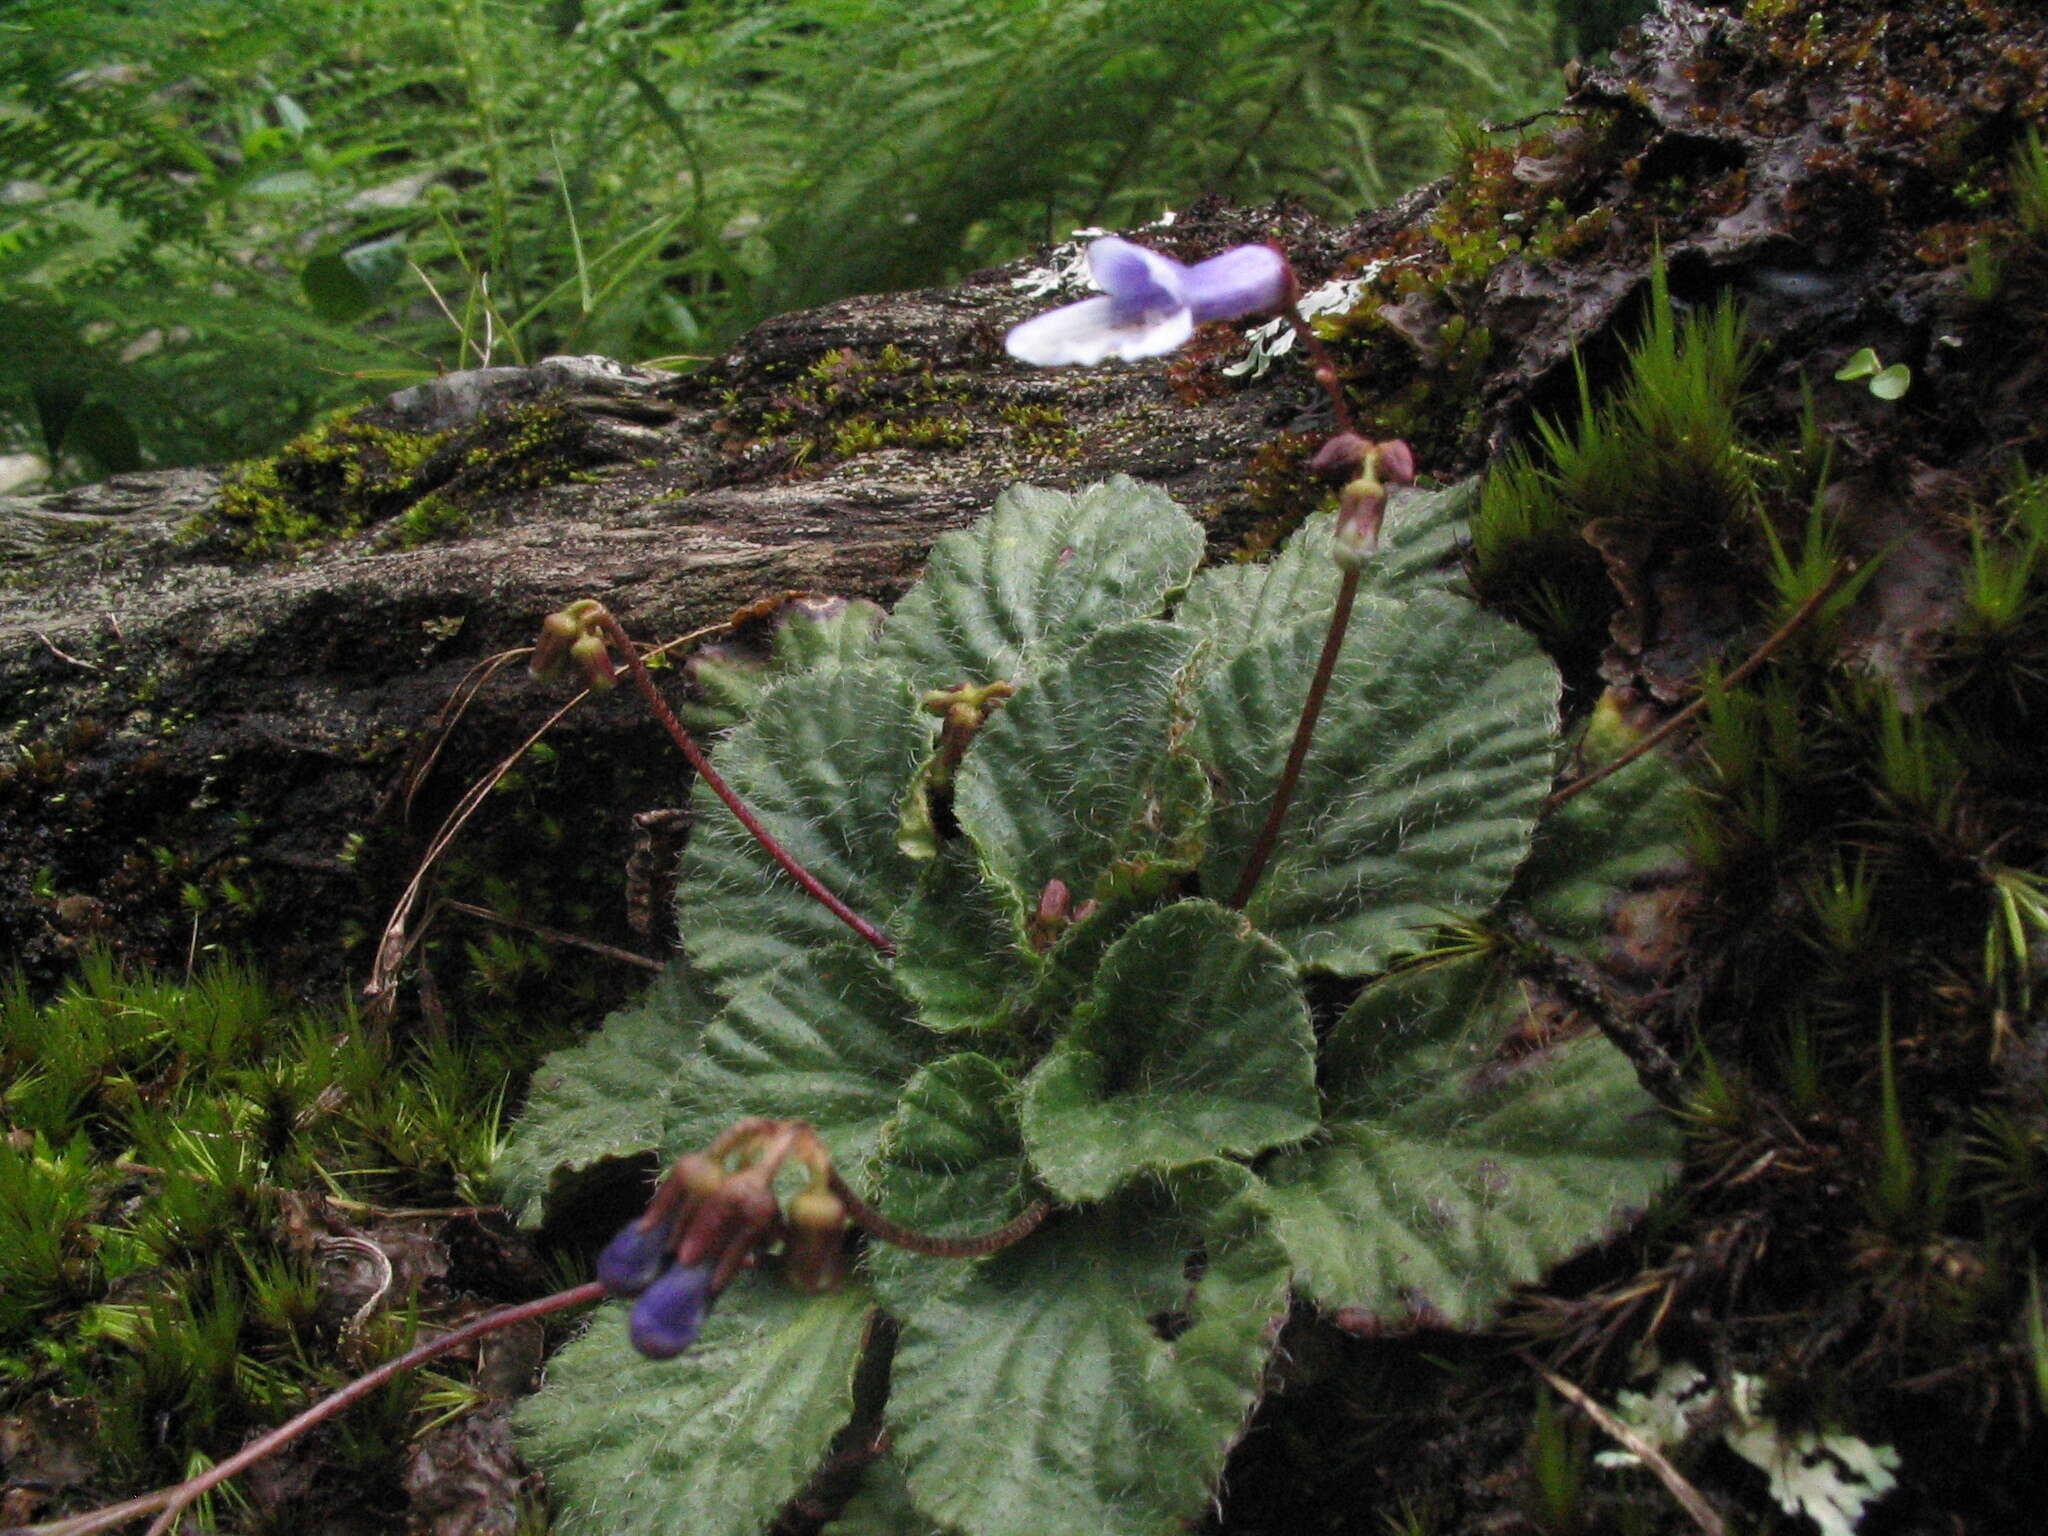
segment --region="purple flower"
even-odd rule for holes
[[[636,1219],[617,1234],[600,1254],[596,1266],[596,1277],[611,1295],[621,1297],[641,1295],[656,1281],[671,1262],[675,1234],[671,1225],[663,1223],[647,1225]]]
[[[1105,295],[1065,306],[1013,327],[1005,343],[1011,355],[1034,365],[1093,364],[1112,356],[1129,361],[1170,352],[1186,341],[1196,325],[1275,309],[1289,300],[1293,286],[1290,264],[1278,250],[1266,245],[1239,246],[1192,267],[1114,236],[1095,239],[1087,251],[1091,278]]]
[[[710,1268],[700,1265],[674,1265],[641,1294],[630,1315],[629,1334],[633,1346],[644,1356],[665,1361],[682,1353],[695,1342],[712,1301]]]

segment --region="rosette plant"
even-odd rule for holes
[[[615,1308],[561,1350],[519,1421],[556,1494],[558,1530],[595,1536],[738,1536],[761,1529],[809,1480],[853,1420],[889,1433],[834,1533],[1176,1532],[1200,1513],[1253,1406],[1291,1308],[1463,1328],[1648,1202],[1671,1172],[1677,1138],[1628,1059],[1597,1029],[1510,1027],[1573,1013],[1554,980],[1601,944],[1602,905],[1620,882],[1659,857],[1664,782],[1651,762],[1545,810],[1564,757],[1555,669],[1526,633],[1461,596],[1455,536],[1466,490],[1396,493],[1376,557],[1363,564],[1317,732],[1275,836],[1263,831],[1340,586],[1334,516],[1312,519],[1270,563],[1199,570],[1203,530],[1161,492],[1120,477],[1079,495],[1015,487],[977,527],[941,539],[920,582],[887,617],[860,607],[792,623],[770,674],[706,676],[747,714],[712,754],[726,782],[787,852],[888,938],[865,944],[697,786],[694,830],[677,877],[682,953],[645,999],[543,1066],[503,1167],[513,1203],[530,1221],[575,1198],[596,1163],[730,1145],[733,1124],[802,1124],[847,1192],[896,1222],[946,1238],[1010,1228],[1018,1240],[972,1259],[930,1257],[869,1239],[836,1290],[802,1295],[769,1260],[737,1273],[706,1316],[697,1270],[681,1272],[693,1348],[671,1359],[642,1358]],[[637,1239],[622,1238],[613,1258],[649,1282]]]

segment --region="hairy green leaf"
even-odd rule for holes
[[[954,1238],[994,1230],[1019,1214],[1029,1202],[1026,1164],[1015,1108],[1016,1083],[998,1063],[980,1054],[962,1053],[926,1066],[904,1089],[896,1115],[883,1130],[875,1180],[876,1202],[884,1215],[925,1232]],[[869,1245],[867,1260],[880,1300],[897,1311],[957,1279],[957,1262],[931,1258],[877,1243]]]
[[[1024,1005],[1044,966],[1019,943],[1015,919],[997,890],[982,874],[971,848],[957,840],[934,861],[892,926],[899,950],[891,966],[896,984],[916,1002],[920,1023],[940,1033],[998,1028]]]
[[[687,1136],[694,1144],[744,1116],[807,1120],[830,1149],[838,1167],[857,1181],[906,1083],[939,1048],[938,1038],[918,1025],[911,1004],[891,982],[882,962],[864,949],[842,943],[794,958],[740,989],[704,1031],[699,1052],[684,1074],[684,1090],[700,1117]]]
[[[672,962],[638,1003],[613,1014],[591,1038],[548,1056],[535,1071],[527,1104],[494,1168],[507,1205],[525,1225],[541,1221],[553,1187],[560,1178],[604,1159],[673,1150],[677,1125],[691,1117],[685,1103],[677,1098],[678,1083],[715,1008],[679,961]]]
[[[1321,723],[1274,853],[1245,911],[1305,966],[1354,974],[1374,970],[1445,909],[1484,908],[1497,898],[1524,855],[1554,762],[1558,674],[1526,633],[1447,593],[1425,592],[1406,603],[1361,601],[1339,660]],[[1317,618],[1252,645],[1204,676],[1197,691],[1198,722],[1191,744],[1222,780],[1201,875],[1205,891],[1231,892],[1252,848],[1288,751],[1326,626]]]
[[[831,891],[872,922],[883,922],[915,887],[920,867],[896,848],[898,806],[904,787],[930,742],[931,725],[895,672],[868,665],[794,676],[765,695],[751,720],[720,745],[716,766],[778,840]],[[779,868],[701,782],[693,789],[694,827],[676,876],[678,920],[690,958],[711,984],[729,994],[747,978],[848,935],[848,930]]]
[[[772,1276],[743,1276],[720,1300],[693,1351],[670,1361],[643,1360],[628,1345],[622,1309],[605,1308],[586,1333],[552,1357],[544,1390],[521,1405],[516,1418],[527,1452],[547,1470],[555,1507],[554,1531],[570,1536],[755,1536],[781,1506],[801,1489],[852,1412],[852,1379],[870,1325],[871,1301],[858,1285],[824,1297],[804,1298]]]
[[[1654,752],[1579,793],[1545,815],[1538,826],[1527,860],[1515,877],[1510,897],[1524,905],[1552,943],[1588,958],[1599,958],[1606,948],[1612,901],[1633,886],[1681,871],[1686,861],[1682,835],[1686,789],[1682,776],[1668,757]],[[1603,702],[1581,741],[1578,771],[1590,771],[1632,746],[1639,734],[1620,722],[1612,706]]]
[[[1135,1191],[1102,1207],[1065,1213],[1031,1240],[978,1264],[954,1286],[907,1312],[896,1362],[892,1416],[899,1429],[897,1449],[917,1508],[971,1536],[1041,1536],[1048,1531],[1088,1532],[1090,1536],[1167,1536],[1198,1514],[1251,1405],[1287,1295],[1286,1262],[1237,1190],[1246,1178],[1241,1169],[1206,1169],[1179,1182],[1179,1205],[1159,1190]],[[1191,1288],[1183,1262],[1199,1245],[1207,1261]]]
[[[1192,639],[1187,631],[1161,623],[1132,623],[1101,632],[1064,665],[1052,667],[981,728],[960,770],[954,812],[1022,920],[1033,910],[1047,881],[1063,879],[1077,904],[1093,895],[1114,866],[1186,867],[1199,824],[1205,785],[1190,763],[1169,777],[1169,730],[1182,703],[1175,684]]]
[[[1198,573],[1174,615],[1176,622],[1192,628],[1230,655],[1261,638],[1280,633],[1303,621],[1327,619],[1341,579],[1331,554],[1336,515],[1329,512],[1309,518],[1272,558],[1262,563],[1218,565]],[[1459,573],[1458,539],[1476,503],[1476,477],[1437,491],[1396,490],[1390,498],[1378,554],[1363,567],[1361,591],[1404,598],[1443,584]]]
[[[1168,1170],[1227,1154],[1248,1154],[1302,1138],[1317,1127],[1313,1033],[1293,965],[1281,947],[1249,931],[1242,918],[1204,900],[1178,903],[1137,922],[1110,948],[1068,1035],[1030,1077],[1023,1104],[1025,1140],[1035,1166],[1062,1198],[1100,1199],[1147,1170]]]
[[[1520,1000],[1488,955],[1391,975],[1369,988],[1335,1037],[1327,1142],[1278,1156],[1265,1171],[1276,1233],[1296,1266],[1296,1282],[1323,1306],[1360,1308],[1392,1322],[1435,1315],[1459,1327],[1482,1324],[1514,1285],[1532,1282],[1553,1264],[1605,1235],[1669,1181],[1680,1140],[1618,1051],[1597,1035],[1586,1035],[1507,1062],[1494,1059],[1507,1014]]]
[[[1107,626],[1156,615],[1186,584],[1203,552],[1201,529],[1162,492],[1121,474],[1078,495],[1020,485],[1003,492],[988,519],[938,540],[923,578],[895,609],[879,643],[877,655],[898,662],[922,688],[1017,679],[1046,661],[1061,658]]]
[[[874,602],[796,594],[779,601],[765,620],[767,643],[765,655],[754,638],[740,640],[707,644],[691,652],[684,664],[693,695],[677,709],[691,730],[706,733],[724,731],[750,717],[772,684],[794,673],[826,670],[860,661],[873,641],[885,614]]]

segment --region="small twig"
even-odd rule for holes
[[[1553,793],[1544,803],[1544,810],[1551,811],[1651,751],[1702,713],[1713,695],[1703,690],[1695,699],[1623,753]],[[1797,609],[1749,658],[1720,681],[1721,689],[1732,687],[1747,679],[1813,617],[1849,572],[1848,566],[1839,562],[1816,590]]]
[[[1700,1492],[1688,1482],[1656,1446],[1606,1409],[1577,1386],[1540,1365],[1524,1353],[1519,1357],[1561,1396],[1585,1413],[1596,1426],[1634,1455],[1659,1479],[1705,1536],[1725,1536],[1725,1523]]]
[[[885,934],[858,914],[790,855],[718,774],[666,702],[630,636],[612,613],[599,607],[592,618],[623,655],[628,670],[647,705],[698,775],[770,857],[809,895],[881,954],[894,954],[895,946]]]
[[[664,969],[664,963],[635,952],[536,923],[507,916],[482,906],[446,898],[438,906],[532,934],[552,943],[580,948],[628,964],[656,972]]]
[[[1038,1199],[1006,1225],[988,1232],[961,1237],[946,1237],[923,1233],[900,1224],[874,1210],[850,1188],[835,1168],[829,1175],[833,1192],[843,1201],[852,1220],[873,1235],[896,1246],[933,1257],[950,1258],[973,1258],[992,1254],[1027,1237],[1040,1226],[1054,1208],[1048,1202]]]
[[[1360,583],[1360,569],[1354,568],[1344,570],[1321,652],[1289,753],[1266,818],[1228,905],[1233,910],[1242,910],[1256,889],[1292,801],[1346,634]]]
[[[424,889],[429,874],[471,816],[479,809],[499,781],[515,767],[524,754],[588,695],[586,689],[558,709],[503,760],[468,789],[435,834],[393,910],[382,933],[370,978],[363,988],[363,995],[374,1004],[390,1007],[384,1000],[394,986],[396,971],[422,938],[420,933],[407,934],[408,923]]]
[[[407,926],[424,888],[427,876],[498,782],[514,768],[527,751],[591,694],[586,688],[553,713],[507,757],[469,787],[437,831],[395,907],[382,934],[370,978],[363,989],[364,997],[387,1008],[397,969],[420,941],[421,934],[408,935]],[[502,664],[531,654],[530,646],[502,653],[473,668],[443,706],[443,712],[456,705],[457,719],[469,703],[462,690],[486,683]],[[730,628],[730,620],[699,628],[650,648],[646,655],[655,656]],[[480,679],[477,672],[484,667],[490,668]]]
[[[475,698],[504,667],[530,652],[530,648],[520,647],[494,654],[474,664],[452,690],[430,723],[434,734],[426,750],[417,757],[404,776],[402,817],[409,821],[415,796],[431,774],[457,726]]]
[[[1509,911],[1500,920],[1502,929],[1516,946],[1527,974],[1554,987],[1573,1007],[1586,1016],[1629,1061],[1645,1090],[1664,1108],[1676,1114],[1683,1110],[1685,1098],[1681,1065],[1656,1041],[1639,1019],[1639,1005],[1621,994],[1596,966],[1556,949],[1526,913]]]
[[[1,1536],[89,1536],[150,1514],[160,1514],[151,1532],[169,1532],[180,1513],[209,1490],[265,1458],[318,1424],[330,1419],[401,1374],[485,1336],[534,1319],[604,1299],[604,1287],[595,1281],[487,1314],[366,1373],[201,1474],[178,1485],[74,1517],[6,1531]]]
[[[46,634],[39,630],[33,632],[35,636],[53,655],[70,664],[96,673],[104,671],[100,666],[72,655],[59,648]]]

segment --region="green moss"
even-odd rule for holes
[[[1833,566],[1825,529],[1812,530],[1802,560],[1791,558],[1776,526],[1807,524],[1826,456],[1808,432],[1780,451],[1769,451],[1747,439],[1737,419],[1752,355],[1739,312],[1726,302],[1682,322],[1674,315],[1660,264],[1653,268],[1650,317],[1628,355],[1625,376],[1598,400],[1582,363],[1576,418],[1538,421],[1535,445],[1515,448],[1489,476],[1472,531],[1471,564],[1477,587],[1487,599],[1520,616],[1560,657],[1582,657],[1600,647],[1613,597],[1601,559],[1583,535],[1601,523],[1649,524],[1680,543],[1720,545],[1752,554],[1781,593],[1798,599]]]
[[[1473,134],[1427,224],[1402,230],[1386,248],[1363,253],[1356,263],[1369,275],[1354,306],[1313,322],[1338,358],[1367,430],[1376,436],[1405,438],[1425,465],[1447,466],[1469,456],[1478,437],[1480,390],[1494,356],[1496,337],[1481,317],[1487,281],[1505,260],[1580,263],[1613,256],[1619,238],[1606,182],[1614,167],[1642,144],[1643,129],[1614,112],[1591,112],[1565,129],[1501,143]]]
[[[891,343],[872,358],[847,347],[828,352],[797,374],[792,382],[772,388],[764,397],[744,398],[738,390],[726,391],[719,428],[727,453],[773,470],[813,468],[891,449],[936,450],[961,448],[979,434],[1006,433],[1019,448],[1042,453],[1070,453],[1076,440],[1063,408],[1049,405],[1008,401],[977,417],[977,394],[966,382],[940,376],[929,362],[914,358]]]
[[[94,1490],[182,1477],[193,1457],[219,1458],[363,1361],[352,1351],[403,1316],[374,1317],[360,1338],[337,1338],[303,1232],[304,1212],[323,1198],[362,1216],[380,1204],[436,1205],[482,1198],[507,1087],[545,1048],[524,1026],[455,1043],[439,1036],[406,1045],[352,1017],[291,1008],[243,968],[215,965],[184,981],[117,967],[105,953],[90,953],[72,982],[47,1002],[0,982],[0,1101],[9,1134],[0,1138],[0,1413],[37,1412],[53,1401],[93,1404]],[[417,1381],[395,1403],[400,1430],[416,1429]]]
[[[415,503],[397,518],[384,535],[396,548],[411,548],[428,543],[455,538],[468,531],[473,523],[472,514],[442,494],[432,493]]]
[[[929,363],[913,359],[892,343],[870,358],[846,347],[829,352],[806,367],[793,384],[773,391],[763,403],[743,405],[736,395],[728,399],[729,414],[721,424],[729,450],[741,454],[766,447],[793,469],[840,461],[891,448],[950,448],[965,445],[972,432],[966,389],[938,378]]]
[[[1011,429],[1017,446],[1042,452],[1065,453],[1074,450],[1078,440],[1065,411],[1059,407],[1011,402],[997,408],[996,418]]]
[[[188,530],[195,538],[214,541],[234,555],[254,559],[284,557],[376,528],[384,544],[405,549],[469,532],[487,502],[504,495],[571,480],[587,468],[581,423],[561,402],[545,399],[491,410],[460,431],[415,435],[378,423],[374,410],[359,410],[334,417],[295,439],[274,457],[242,466],[229,477],[214,508],[193,521]]]
[[[190,531],[197,536],[217,539],[236,554],[250,559],[287,555],[330,540],[347,537],[402,510],[418,496],[422,467],[449,434],[409,434],[373,424],[358,410],[334,417],[289,442],[275,457],[242,466],[226,479],[215,507],[195,521]]]

